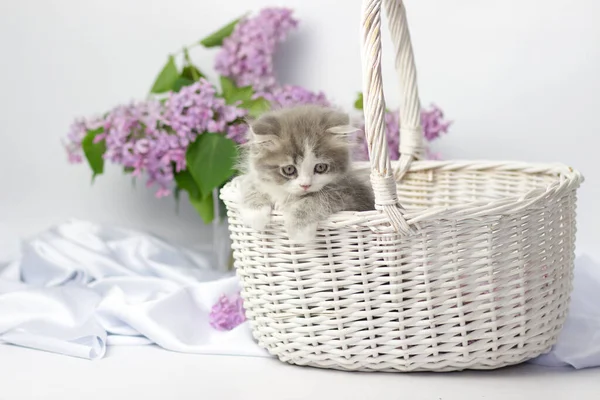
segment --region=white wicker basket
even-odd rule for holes
[[[567,166],[503,162],[448,162],[412,161],[420,156],[422,148],[420,109],[412,50],[403,6],[400,0],[384,0],[397,55],[396,61],[403,92],[401,112],[401,160],[397,163],[390,163],[384,131],[384,102],[381,75],[380,12],[382,0],[364,0],[362,24],[363,41],[364,109],[371,162],[356,166],[371,170],[371,180],[376,196],[376,211],[339,213],[320,224],[317,241],[305,246],[290,243],[278,212],[265,231],[257,232],[242,224],[237,203],[240,192],[236,178],[221,191],[227,207],[234,257],[248,319],[258,343],[281,360],[293,364],[349,370],[394,371],[488,369],[519,363],[548,351],[555,342],[565,318],[571,289],[574,252],[576,191],[583,177]]]

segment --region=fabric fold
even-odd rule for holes
[[[209,312],[221,295],[233,295],[239,291],[238,279],[230,272],[219,272],[210,265],[211,255],[177,247],[153,236],[130,230],[101,226],[82,221],[74,220],[54,227],[23,244],[21,257],[0,271],[0,342],[89,359],[103,358],[107,345],[140,345],[155,344],[172,351],[208,354],[235,354],[255,356],[268,356],[254,342],[247,326],[243,324],[228,332],[217,331],[209,325]]]

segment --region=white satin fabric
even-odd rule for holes
[[[571,366],[578,369],[600,366],[600,264],[589,257],[584,255],[575,260],[574,286],[568,315],[558,341],[549,354],[541,356],[531,362],[536,364],[550,366]]]
[[[170,245],[152,236],[129,230],[99,226],[81,221],[71,221],[53,228],[35,238],[24,243],[20,257],[0,271],[0,342],[90,359],[102,358],[108,345],[140,345],[154,343],[168,350],[194,353],[253,356],[269,356],[257,346],[246,322],[229,332],[220,332],[211,327],[208,320],[210,309],[222,294],[233,295],[240,289],[235,276],[213,271],[209,254],[201,254]],[[574,290],[569,314],[558,342],[551,352],[531,362],[552,367],[570,365],[576,368],[600,366],[600,265],[584,255],[576,260]]]
[[[0,270],[0,342],[7,343],[89,359],[97,359],[104,356],[107,345],[136,345],[153,343],[170,350],[193,353],[259,356],[267,356],[266,352],[255,345],[246,322],[228,332],[217,331],[209,325],[209,312],[221,295],[233,295],[240,289],[234,274],[219,273],[210,268],[210,255],[193,252],[170,245],[154,237],[133,231],[99,226],[81,221],[71,221],[55,227],[24,243],[20,258]]]

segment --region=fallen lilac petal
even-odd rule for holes
[[[242,323],[246,320],[242,299],[239,293],[237,293],[230,298],[225,295],[221,296],[216,304],[213,306],[209,315],[209,322],[212,327],[220,331],[228,331],[233,329]]]

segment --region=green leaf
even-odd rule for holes
[[[128,174],[132,173],[135,169],[136,168],[130,167],[124,167],[124,173]]]
[[[238,23],[246,14],[233,21],[216,31],[211,34],[200,41],[200,44],[208,48],[212,47],[221,46],[224,39],[232,34],[235,28]]]
[[[200,197],[204,198],[212,196],[212,191],[223,184],[234,175],[235,171],[234,167],[237,157],[237,146],[233,141],[220,134],[214,133],[202,133],[194,142],[188,146],[186,157],[189,172],[198,186],[200,193]]]
[[[194,83],[194,81],[183,77],[179,77],[174,83],[172,86],[172,90],[175,92],[179,92],[180,91],[182,87],[188,86]]]
[[[254,91],[251,86],[237,87],[231,79],[221,76],[220,80],[223,98],[225,99],[227,104],[235,104],[236,102],[240,102],[239,108],[240,107],[248,110],[251,117],[256,117],[269,110],[271,105],[267,100],[261,97],[259,98],[253,99]]]
[[[232,104],[238,101],[246,102],[251,100],[254,93],[254,89],[250,86],[236,88],[234,92],[229,94],[225,99],[226,99],[227,104]]]
[[[176,187],[175,192],[176,200],[179,200],[179,191],[184,190],[188,193],[189,201],[199,214],[205,223],[209,223],[213,221],[214,217],[214,206],[212,192],[207,195],[209,196],[202,197],[199,189],[197,185],[189,171],[185,170],[175,174]]]
[[[169,56],[168,61],[159,74],[154,83],[151,90],[151,93],[163,93],[172,90],[173,86],[179,77],[179,73],[173,56]]]
[[[201,197],[199,188],[193,178],[189,171],[185,170],[177,173],[174,176],[177,188],[187,191],[190,197],[199,198]]]
[[[255,118],[259,116],[270,109],[271,105],[269,101],[261,97],[251,100],[243,101],[240,107],[248,110],[248,116]]]
[[[104,140],[99,141],[98,143],[94,143],[94,138],[105,131],[102,127],[97,129],[88,131],[82,142],[82,148],[85,156],[93,172],[92,182],[96,176],[103,173],[104,163],[103,155],[106,150],[106,144]]]
[[[220,81],[222,92],[223,97],[226,101],[227,104],[232,104],[238,101],[244,102],[251,100],[254,93],[252,86],[237,87],[233,81],[227,77],[221,76]]]
[[[181,77],[184,78],[194,81],[194,82],[199,80],[201,78],[205,78],[205,75],[195,66],[190,64],[184,67],[181,74]]]
[[[354,107],[359,110],[363,110],[363,93],[359,91],[357,99],[354,104]]]
[[[220,82],[223,98],[228,99],[229,97],[233,96],[233,93],[237,90],[236,86],[232,80],[226,77],[222,76],[220,76]]]
[[[190,197],[190,204],[194,207],[205,223],[211,223],[214,219],[214,204],[212,194],[211,195],[202,199],[198,199]]]

